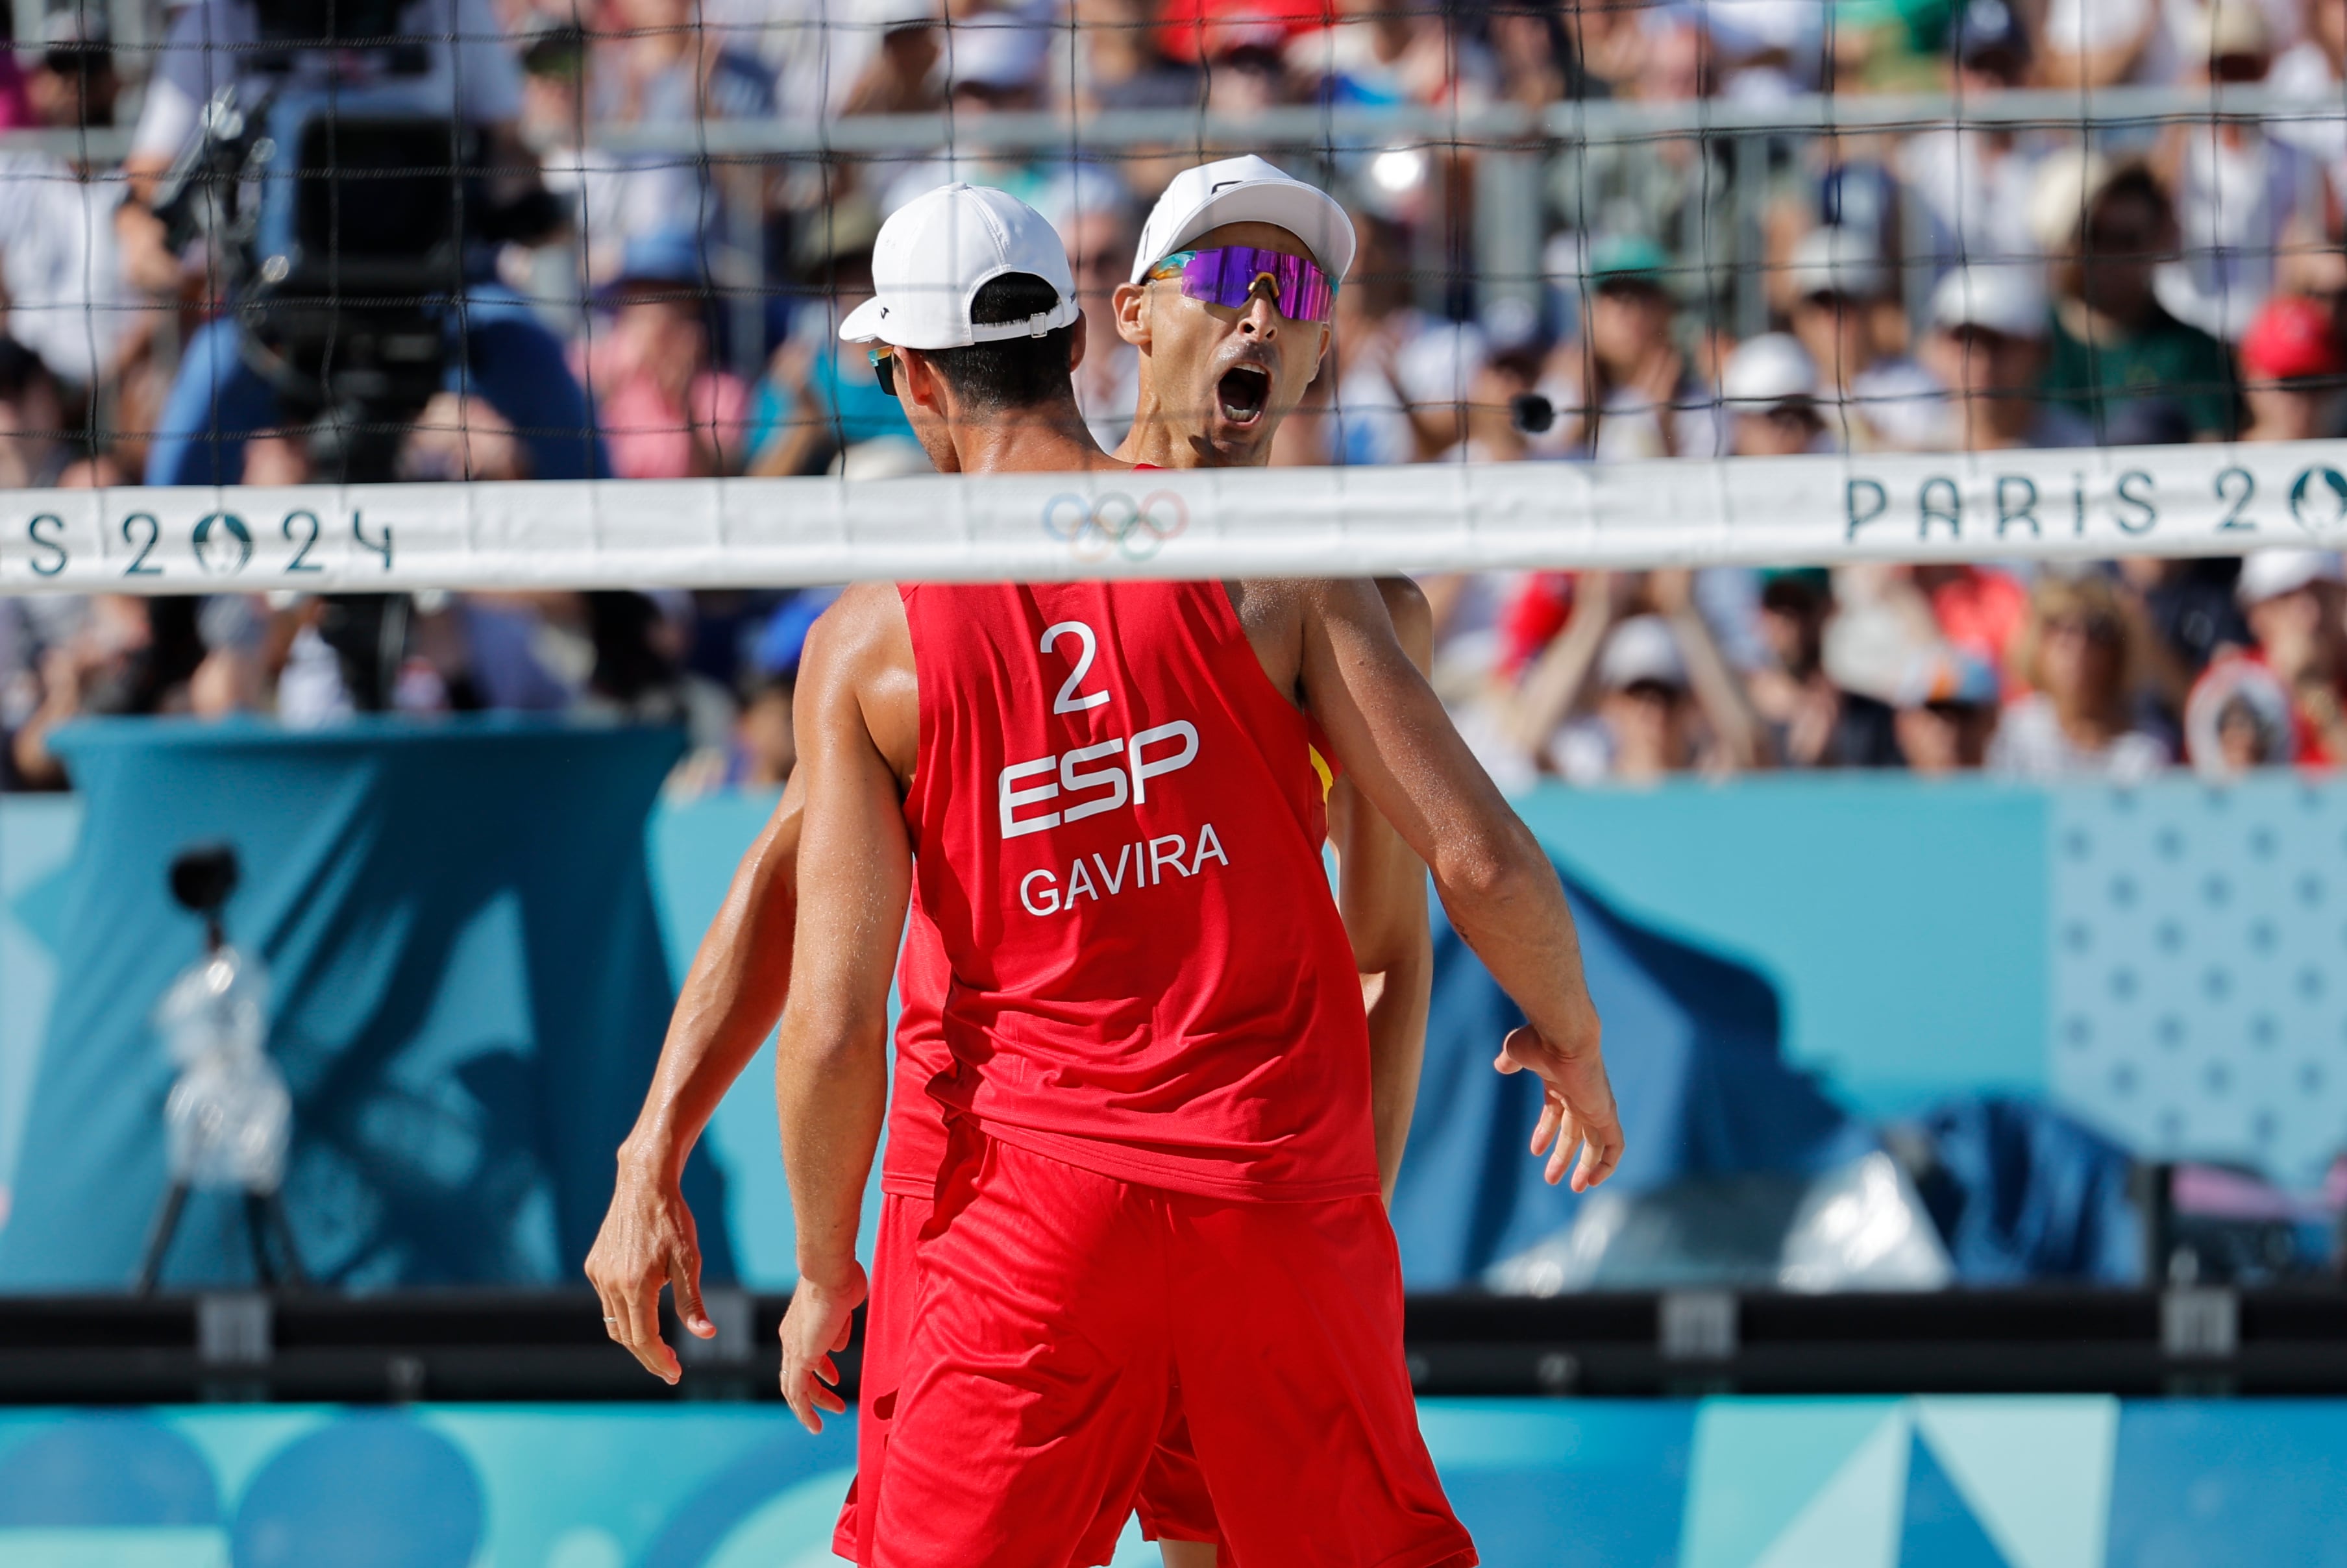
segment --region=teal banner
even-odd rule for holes
[[[2168,1402],[2059,1398],[1670,1401],[1428,1401],[1420,1421],[1450,1496],[1489,1568],[2335,1568],[2347,1562],[2347,1402]],[[17,1568],[829,1568],[831,1527],[853,1471],[852,1422],[811,1438],[777,1407],[418,1407],[397,1410],[214,1407],[105,1413],[0,1413],[0,1562]],[[1156,1553],[1128,1531],[1116,1567],[1156,1563]]]

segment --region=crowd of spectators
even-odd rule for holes
[[[1202,144],[1081,146],[1090,117],[1123,109],[1245,116],[1275,108],[1797,102],[1804,95],[1944,91],[1960,107],[2020,89],[2263,84],[2311,103],[2347,103],[2346,0],[413,0],[412,26],[453,37],[458,103],[559,199],[559,223],[479,258],[481,319],[493,292],[560,354],[599,433],[548,431],[543,366],[509,397],[478,362],[428,407],[397,458],[407,479],[561,477],[572,463],[631,478],[921,471],[898,409],[831,329],[867,290],[871,241],[888,211],[948,177],[1004,186],[1059,224],[1095,322],[1125,273],[1147,202]],[[1630,137],[1262,149],[1347,200],[1364,243],[1337,302],[1334,353],[1276,446],[1281,463],[1540,462],[2298,439],[2347,432],[2347,113],[2132,118],[2096,129],[1949,115],[1890,130]],[[1833,765],[2109,778],[2347,758],[2347,583],[2335,559],[2301,552],[2230,560],[1432,578],[1439,686],[1495,773],[1512,784]],[[0,599],[0,785],[64,784],[46,737],[81,713],[261,712],[309,724],[360,710],[538,709],[682,722],[697,740],[689,781],[774,784],[790,770],[789,691],[800,641],[825,593],[425,594],[393,604],[319,598]],[[185,66],[251,0],[190,0],[150,18],[161,49],[118,50],[95,4],[53,0],[41,33],[0,54],[0,128],[137,129],[124,165],[90,136],[0,145],[0,486],[300,481],[314,472],[306,432],[255,417],[229,442],[172,428],[194,344],[231,302],[202,243],[172,250],[144,205],[214,79]],[[862,117],[942,112],[956,138],[922,153],[811,152],[805,134]],[[1133,399],[1133,350],[1095,330],[1078,391],[1102,444],[1122,437]],[[1068,112],[1067,145],[1005,150],[981,134],[990,115]],[[709,157],[713,124],[770,125],[799,152]],[[472,323],[474,361],[524,352]],[[1535,259],[1528,276],[1493,260],[1508,245]]]

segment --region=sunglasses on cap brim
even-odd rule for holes
[[[1312,261],[1291,253],[1251,246],[1235,245],[1208,249],[1175,251],[1163,258],[1148,274],[1152,281],[1177,280],[1183,295],[1204,303],[1242,310],[1263,291],[1279,315],[1294,322],[1326,323],[1330,317],[1338,284]]]

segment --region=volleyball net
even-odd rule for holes
[[[1021,578],[2224,553],[2347,538],[2342,408],[2347,31],[2332,2],[1905,5],[1817,0],[1327,7],[1260,0],[946,5],[945,0],[18,0],[21,128],[0,137],[6,331],[0,366],[0,592],[782,586],[873,576]],[[1244,150],[1335,193],[1362,235],[1321,374],[1283,427],[1272,470],[1080,477],[937,477],[836,323],[868,290],[872,238],[890,210],[949,179],[1003,186],[1060,228],[1093,328],[1078,393],[1092,433],[1112,447],[1131,425],[1134,353],[1108,326],[1143,213],[1174,171]]]

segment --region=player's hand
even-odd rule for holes
[[[844,1414],[847,1406],[836,1389],[841,1378],[832,1356],[846,1349],[852,1335],[854,1309],[865,1301],[868,1289],[865,1270],[851,1259],[844,1276],[827,1284],[802,1276],[778,1332],[782,1348],[781,1391],[794,1412],[811,1433],[821,1433],[823,1413]]]
[[[1548,1155],[1544,1177],[1553,1185],[1564,1179],[1575,1146],[1581,1147],[1581,1160],[1571,1167],[1571,1187],[1583,1193],[1603,1182],[1617,1166],[1624,1152],[1624,1137],[1599,1045],[1596,1021],[1592,1017],[1585,1040],[1568,1050],[1556,1045],[1527,1025],[1509,1033],[1494,1065],[1503,1075],[1528,1070],[1542,1078],[1545,1101],[1529,1147],[1532,1153]]]
[[[681,1378],[681,1365],[660,1334],[659,1298],[663,1284],[672,1287],[677,1316],[686,1330],[703,1339],[714,1337],[715,1327],[704,1313],[700,1286],[701,1262],[695,1222],[674,1180],[623,1158],[612,1202],[586,1263],[586,1272],[600,1300],[607,1334],[630,1350],[649,1371],[672,1385]]]

